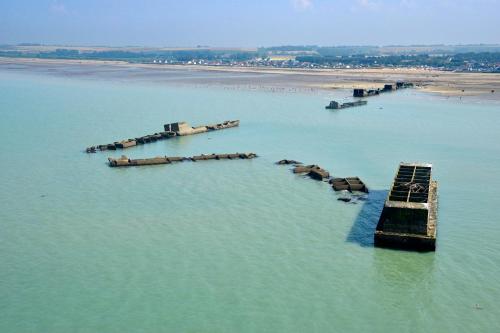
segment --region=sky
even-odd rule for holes
[[[0,0],[0,44],[31,43],[66,45],[82,45],[186,47],[200,45],[219,47],[251,47],[281,45],[383,45],[500,43],[500,0],[203,0]]]

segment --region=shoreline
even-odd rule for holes
[[[484,97],[488,99],[500,100],[500,73],[462,73],[412,68],[330,69],[305,69],[283,68],[243,67],[220,66],[152,64],[130,63],[124,61],[55,59],[23,58],[12,58],[0,57],[0,69],[28,71],[32,69],[64,73],[72,68],[79,71],[69,73],[75,75],[84,74],[85,69],[90,68],[100,70],[105,74],[104,68],[113,70],[113,74],[119,74],[120,70],[138,69],[143,71],[142,76],[159,75],[172,76],[181,83],[188,79],[174,76],[182,71],[198,72],[206,75],[206,77],[195,79],[196,83],[211,83],[232,85],[242,84],[268,85],[273,87],[288,88],[318,89],[328,91],[340,89],[349,89],[358,88],[371,89],[381,87],[386,83],[398,81],[408,81],[416,84],[418,90],[443,96],[458,97]],[[226,73],[234,75],[228,79],[217,75]],[[13,68],[8,66],[26,66],[23,68]]]

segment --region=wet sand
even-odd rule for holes
[[[150,80],[154,82],[171,82],[185,84],[244,86],[259,88],[288,89],[320,89],[324,90],[362,88],[370,89],[382,87],[386,83],[391,83],[399,80],[414,82],[421,91],[447,96],[473,96],[488,99],[500,100],[500,74],[492,73],[459,73],[433,70],[417,69],[394,69],[390,68],[372,69],[287,69],[219,66],[181,65],[136,64],[119,61],[76,60],[48,59],[13,58],[0,58],[0,70],[29,71],[65,76],[90,76],[94,75],[104,78],[121,78],[143,80]]]

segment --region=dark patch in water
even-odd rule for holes
[[[346,240],[348,242],[356,243],[363,247],[373,247],[374,243],[373,237],[383,205],[388,193],[388,190],[370,190],[370,193],[362,198],[358,198],[359,203],[363,202],[363,205],[351,228]]]

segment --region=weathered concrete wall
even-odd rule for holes
[[[420,209],[392,207],[385,207],[380,218],[381,224],[381,229],[385,232],[406,233],[423,235],[427,235],[427,230],[428,210],[425,208]]]
[[[432,165],[420,163],[401,163],[395,176],[393,184],[386,200],[374,235],[375,246],[422,251],[434,251],[436,239],[437,189],[437,182],[431,179]]]
[[[204,133],[210,131],[219,130],[239,126],[239,120],[229,120],[218,124],[195,127],[191,127],[187,122],[179,122],[167,124],[164,125],[164,132],[155,133],[153,134],[126,140],[118,141],[111,144],[93,146],[86,148],[86,153],[95,153],[99,150],[100,151],[122,149],[129,148],[140,144],[144,144],[174,137]]]
[[[173,162],[191,161],[196,162],[196,161],[211,160],[236,159],[252,159],[258,156],[254,153],[236,153],[232,154],[222,154],[200,155],[195,156],[191,157],[171,157],[167,156],[157,157],[142,159],[131,159],[123,155],[119,159],[112,158],[108,158],[109,166],[112,167],[145,166],[146,165],[169,164]]]

